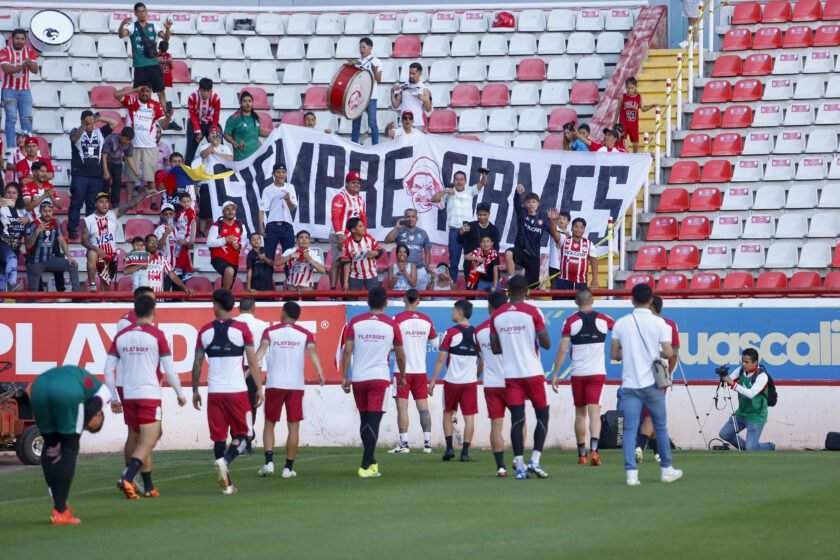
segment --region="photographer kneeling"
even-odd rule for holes
[[[721,429],[719,434],[720,438],[734,446],[746,451],[761,450],[775,450],[775,444],[770,442],[761,443],[759,439],[767,420],[768,411],[767,388],[769,379],[763,367],[758,364],[759,356],[755,349],[747,348],[742,353],[741,361],[742,365],[729,375],[726,366],[721,367],[719,373],[722,382],[727,384],[731,389],[738,393],[739,406],[737,410]],[[736,425],[738,433],[746,428],[747,432],[746,442],[736,434]]]

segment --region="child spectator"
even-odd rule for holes
[[[145,247],[144,238],[137,236],[131,240],[132,250],[126,255],[124,265],[126,268],[132,266],[142,266],[129,275],[132,277],[132,285],[140,286],[143,278],[145,278],[147,274],[144,266],[148,265],[150,256]]]
[[[123,179],[123,163],[127,164],[135,177],[139,177],[140,173],[133,158],[132,144],[134,137],[134,130],[130,127],[124,127],[119,134],[112,133],[104,141],[102,150],[103,172],[103,178],[106,188],[105,192],[110,192],[111,198],[118,206],[120,201]]]
[[[466,261],[471,261],[472,265],[470,273],[467,280],[467,288],[484,291],[491,291],[497,289],[499,282],[499,257],[498,253],[494,248],[493,238],[487,234],[481,237],[480,247],[464,257]]]
[[[197,220],[196,213],[192,206],[192,197],[189,192],[182,192],[180,198],[180,209],[177,213],[175,221],[174,272],[185,282],[194,275],[194,271],[191,260],[191,251],[194,247],[196,234],[196,224]]]
[[[547,232],[556,242],[561,237],[556,228],[559,215],[555,209],[551,209],[548,213],[539,209],[540,197],[535,192],[526,193],[524,185],[518,184],[513,197],[513,207],[516,217],[516,235],[514,246],[505,252],[505,256],[508,273],[513,276],[517,265],[522,266],[529,287],[533,288],[540,283],[540,257],[543,235]]]
[[[559,289],[560,259],[560,252],[566,238],[572,236],[568,229],[571,218],[570,212],[564,211],[559,211],[556,229],[561,235],[559,240],[553,239],[549,240],[549,256],[548,267],[551,289]]]
[[[651,109],[654,105],[643,105],[641,96],[637,90],[637,80],[633,77],[629,77],[625,82],[625,92],[622,97],[621,103],[619,109],[619,122],[625,129],[621,139],[628,136],[633,144],[633,153],[638,152],[639,128],[639,110],[646,112]]]
[[[615,145],[622,150],[627,151],[624,139],[626,132],[625,127],[620,123],[616,123],[613,129],[615,130],[618,135],[618,140]]]
[[[602,145],[591,140],[590,137],[591,131],[589,125],[583,124],[577,128],[576,133],[577,141],[581,144],[576,144],[575,150],[584,151],[580,148],[586,147],[586,150],[592,152],[597,151]]]
[[[574,121],[564,125],[563,130],[564,137],[563,144],[563,149],[567,151],[579,151],[588,152],[589,148],[587,144],[579,138],[585,134],[585,137],[588,138],[589,132],[589,126],[584,124],[581,125],[576,129]]]
[[[161,70],[163,77],[164,88],[173,88],[172,55],[168,53],[169,43],[166,41],[160,41],[158,48],[158,55],[157,53],[158,64]],[[166,112],[169,112],[168,107]]]
[[[247,258],[247,265],[246,288],[250,292],[265,291],[274,291],[274,286],[273,276],[274,268],[274,261],[267,256],[262,246],[262,238],[259,233],[254,232],[250,237],[251,249],[248,253]]]
[[[323,262],[323,258],[319,251],[310,249],[311,236],[307,230],[300,230],[296,236],[296,246],[285,251],[282,256],[277,259],[277,264],[286,267],[286,289],[296,291],[312,291],[317,278],[314,273],[327,274]]]

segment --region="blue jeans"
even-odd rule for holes
[[[17,282],[17,277],[18,255],[10,246],[0,241],[0,263],[4,267],[0,275],[0,292],[4,292],[8,289],[14,289]]]
[[[651,384],[651,386],[639,389],[623,387],[621,397],[621,409],[625,412],[624,424],[623,451],[626,470],[637,470],[637,464],[635,456],[636,438],[641,420],[643,407],[647,408],[650,413],[656,433],[658,450],[661,459],[660,466],[664,468],[672,466],[670,440],[667,430],[667,415],[664,391]]]
[[[377,99],[371,99],[367,107],[366,112],[368,116],[368,122],[371,132],[372,144],[374,145],[378,144],[379,136],[377,121]],[[362,118],[361,116],[352,122],[352,133],[351,138],[354,143],[359,143]]]
[[[89,215],[95,211],[95,207],[96,195],[104,189],[104,180],[100,177],[90,177],[73,175],[71,178],[70,190],[71,198],[68,220],[68,230],[71,232],[78,232],[81,209],[84,204],[85,207],[85,215]],[[113,204],[115,207],[119,205],[119,200],[114,200]]]
[[[30,90],[19,90],[3,89],[0,97],[3,102],[6,120],[5,125],[6,149],[10,150],[17,146],[15,136],[16,126],[19,114],[21,122],[21,130],[24,131],[32,132],[32,96]]]
[[[460,228],[454,228],[450,227],[448,231],[448,241],[450,276],[453,282],[457,281],[458,272],[458,268],[461,258],[463,247],[459,239]]]
[[[294,232],[292,225],[286,222],[271,222],[265,225],[265,253],[270,259],[275,260],[275,255],[278,243],[283,251],[295,247]]]
[[[731,416],[730,418],[721,429],[719,433],[720,438],[729,443],[737,448],[748,451],[763,450],[775,450],[775,444],[770,442],[761,443],[759,439],[764,427],[764,424],[749,422],[736,414]],[[747,433],[746,441],[742,438],[736,436],[736,431],[732,419],[737,423],[737,433],[746,429]]]

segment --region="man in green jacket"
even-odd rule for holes
[[[768,411],[768,404],[767,395],[769,378],[763,366],[758,365],[759,353],[753,348],[748,348],[743,351],[741,359],[741,366],[730,374],[721,378],[732,390],[738,393],[739,408],[720,430],[720,438],[734,446],[746,451],[763,450],[775,450],[775,444],[770,442],[759,442],[760,436],[767,421]],[[746,441],[736,434],[744,430],[748,431]]]

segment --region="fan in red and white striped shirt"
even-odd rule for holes
[[[25,45],[26,38],[25,34],[15,34],[12,45],[5,46],[0,52],[0,65],[6,66],[21,67],[17,72],[9,72],[7,68],[3,68],[3,89],[18,90],[30,90],[30,65],[25,65],[28,61],[36,62],[37,65],[38,52],[31,47]],[[17,45],[19,36],[23,38],[21,47]]]
[[[297,245],[285,251],[275,264],[286,267],[286,284],[288,289],[312,290],[315,283],[326,270],[323,264],[323,258],[319,250],[310,248],[311,236],[306,230],[300,230],[296,236]]]
[[[201,125],[219,126],[220,110],[220,99],[217,93],[210,91],[205,93],[209,93],[205,99],[202,93],[202,89],[198,89],[189,95],[188,100],[188,108],[191,125],[195,134],[201,133]]]
[[[382,254],[382,250],[378,242],[366,232],[365,224],[358,218],[351,218],[348,222],[350,235],[344,242],[342,258],[345,268],[345,279],[358,281],[344,284],[351,289],[362,289],[360,284],[368,280],[377,279],[377,267],[376,260]]]
[[[560,249],[560,272],[559,279],[566,283],[561,289],[577,289],[586,286],[589,266],[592,265],[592,285],[597,287],[597,259],[591,254],[592,246],[590,241],[584,237],[586,222],[581,218],[576,218],[572,224],[572,236],[565,239]]]

